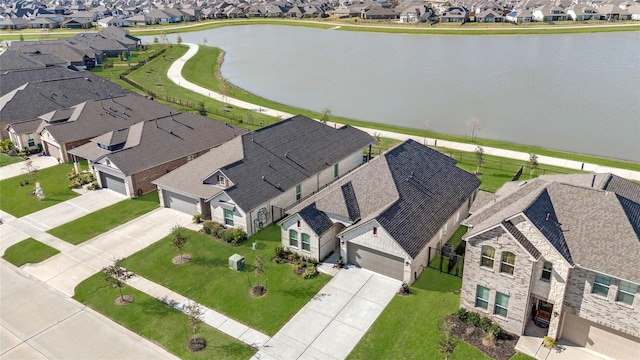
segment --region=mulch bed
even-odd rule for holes
[[[182,254],[182,256],[179,255],[175,257],[172,259],[172,263],[178,265],[182,265],[187,263],[191,261],[192,258],[190,254]]]
[[[188,346],[188,350],[191,352],[197,352],[202,350],[206,347],[206,343],[205,339],[195,336],[194,336],[190,338]]]
[[[505,332],[492,346],[484,346],[482,339],[486,334],[485,331],[473,325],[465,323],[460,320],[454,315],[450,315],[447,319],[451,321],[454,325],[453,331],[453,335],[475,347],[490,357],[497,360],[508,360],[516,353],[515,346],[519,339],[519,336]]]
[[[115,304],[120,306],[124,306],[129,304],[133,302],[134,300],[134,295],[125,295],[121,298],[119,295],[115,300]]]
[[[256,297],[260,297],[265,295],[267,290],[264,286],[260,285],[256,285],[256,286],[251,287],[250,292],[251,296]]]

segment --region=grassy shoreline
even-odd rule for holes
[[[633,22],[623,22],[612,24],[605,21],[599,22],[586,22],[546,23],[517,24],[507,23],[493,24],[469,23],[462,25],[457,24],[453,25],[441,23],[435,25],[425,24],[405,24],[388,21],[376,21],[357,19],[319,19],[315,20],[269,19],[259,19],[223,19],[199,21],[185,25],[156,25],[141,27],[129,28],[131,34],[140,36],[170,34],[180,33],[213,29],[225,26],[254,25],[271,25],[296,26],[325,29],[336,29],[341,31],[378,32],[394,34],[447,35],[519,35],[587,33],[640,31],[640,25]],[[80,32],[100,31],[99,27],[92,29],[81,29],[77,31],[61,28],[44,31],[27,29],[21,30],[0,30],[0,40],[19,40],[21,35],[25,40],[42,39],[54,37],[71,37]]]
[[[626,169],[640,171],[640,163],[629,161],[549,149],[528,145],[515,144],[505,141],[485,139],[477,139],[473,141],[461,136],[451,135],[416,129],[364,121],[332,116],[331,121],[355,126],[364,127],[422,137],[433,138],[477,145],[531,153],[539,155],[556,157],[570,160]],[[200,49],[194,57],[187,61],[182,74],[185,79],[196,84],[214,91],[219,91],[221,82],[220,71],[224,56],[224,52],[220,49],[200,45]],[[236,86],[230,85],[227,94],[230,97],[258,105],[294,114],[300,114],[314,118],[321,118],[320,113],[275,102],[250,93]]]

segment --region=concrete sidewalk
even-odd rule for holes
[[[234,320],[214,310],[208,308],[198,303],[202,307],[204,311],[202,316],[203,322],[220,331],[256,349],[261,348],[271,337]],[[181,295],[140,276],[136,276],[127,282],[127,284],[167,304],[180,311],[185,312],[187,305],[192,301]]]
[[[0,358],[7,359],[178,359],[160,347],[121,326],[79,303],[57,292],[38,281],[28,277],[23,272],[0,259],[0,281],[2,288],[0,295]]]
[[[369,271],[351,266],[343,269],[326,285],[286,324],[251,359],[256,360],[271,360],[306,359],[329,360],[346,358],[393,298],[401,285],[401,282]]]
[[[38,264],[29,264],[22,267],[25,271],[40,280],[69,296],[73,296],[75,287],[81,282],[98,272],[104,267],[112,263],[117,258],[124,258],[144,248],[168,235],[174,225],[180,225],[194,229],[198,226],[193,223],[190,215],[167,208],[160,208],[151,212],[96,237],[79,245],[64,249],[61,253]]]
[[[256,111],[275,117],[286,118],[293,116],[292,114],[268,108],[264,108],[247,102],[225,96],[192,83],[182,77],[181,72],[186,62],[197,53],[199,48],[198,44],[182,43],[189,46],[187,53],[174,62],[169,69],[167,75],[171,81],[182,87],[213,99],[239,107]],[[640,181],[640,171],[636,171],[603,166],[547,156],[538,155],[538,163],[543,164],[590,172],[605,173],[612,173],[627,179]],[[441,147],[469,152],[475,152],[477,145],[402,134],[362,127],[356,127],[372,135],[378,134],[382,137],[403,141],[409,139],[431,146]],[[522,161],[529,161],[528,153],[483,146],[486,155],[516,159]],[[328,122],[330,126],[339,127],[344,125]]]
[[[26,174],[25,168],[25,161],[20,162],[0,167],[0,180],[2,180],[17,176]],[[58,160],[50,156],[41,156],[35,155],[28,158],[32,160],[32,165],[38,169],[42,169],[57,165],[59,164]]]

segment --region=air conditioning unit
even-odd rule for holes
[[[229,257],[229,268],[236,271],[242,271],[245,267],[245,258],[239,254],[235,254]]]

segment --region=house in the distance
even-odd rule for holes
[[[463,237],[466,242],[466,249],[461,301],[461,306],[491,318],[508,331],[517,334],[545,335],[571,342],[612,358],[627,359],[636,358],[640,350],[640,185],[610,174],[547,175],[531,181],[508,183],[499,190],[495,199],[477,211],[464,222],[471,228]]]
[[[284,216],[284,210],[361,165],[363,161],[363,149],[373,144],[373,138],[364,132],[349,126],[334,128],[302,116],[296,116],[234,139],[154,181],[160,192],[161,206],[173,208],[191,214],[201,213],[205,219],[212,219],[228,226],[242,228],[250,235]]]
[[[289,216],[279,222],[281,228],[282,246],[302,255],[321,260],[336,250],[350,263],[411,284],[427,266],[429,247],[438,248],[448,240],[468,213],[480,183],[477,177],[457,167],[455,160],[409,139],[398,145],[347,175],[288,211]]]

